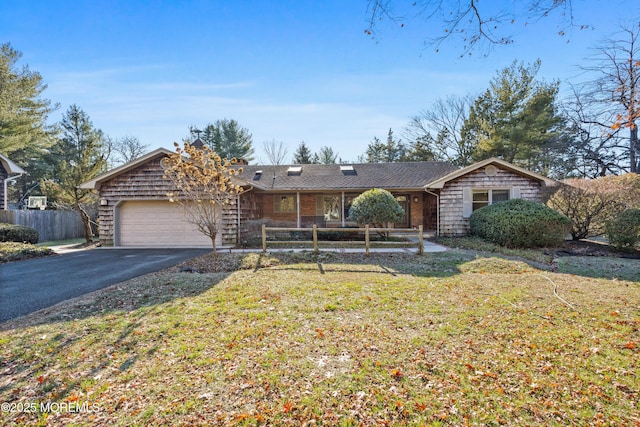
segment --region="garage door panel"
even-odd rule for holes
[[[165,201],[126,201],[119,208],[118,222],[119,228],[119,246],[179,247],[204,247],[211,246],[210,239],[198,231],[195,225],[188,223],[184,218],[182,205]],[[221,245],[221,235],[217,235],[217,245]]]

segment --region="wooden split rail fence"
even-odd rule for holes
[[[357,240],[340,241],[348,245],[360,245],[364,243],[366,256],[369,256],[371,245],[370,233],[390,233],[406,235],[410,236],[415,235],[418,241],[417,246],[419,255],[424,254],[424,243],[423,226],[421,225],[416,229],[380,228],[372,228],[367,225],[363,228],[321,228],[314,224],[312,228],[294,228],[268,227],[262,224],[262,251],[266,252],[268,243],[276,243],[279,245],[285,245],[312,244],[315,253],[319,253],[318,233],[328,232],[329,233],[364,233],[364,242]],[[311,230],[312,240],[288,240],[267,241],[267,235],[270,232],[290,232],[309,233]],[[416,245],[412,242],[392,242],[376,241],[375,245],[393,245],[397,247],[408,247]]]

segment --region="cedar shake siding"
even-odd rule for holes
[[[112,246],[115,242],[115,228],[114,224],[119,205],[127,201],[168,200],[167,194],[175,191],[170,181],[163,178],[163,171],[160,165],[161,157],[156,157],[135,168],[117,175],[101,183],[99,193],[99,230],[100,240],[103,245]],[[237,244],[237,203],[233,203],[233,205],[222,212],[222,244]]]
[[[495,176],[490,176],[485,173],[485,168],[474,171],[446,183],[440,193],[440,234],[444,236],[460,236],[469,234],[469,218],[463,215],[465,198],[465,191],[474,190],[495,189],[510,190],[510,198],[520,198],[538,202],[542,201],[542,183],[538,180],[532,179],[511,171],[498,167]]]

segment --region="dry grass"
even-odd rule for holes
[[[638,372],[640,368],[640,281],[606,280],[536,269],[525,262],[492,255],[478,257],[470,251],[451,251],[422,257],[410,255],[376,255],[369,257],[330,254],[230,255],[213,259],[204,257],[188,265],[202,274],[179,272],[179,268],[138,278],[14,323],[0,335],[0,403],[63,402],[89,405],[95,412],[0,413],[0,425],[258,425],[640,425]]]
[[[33,258],[48,256],[54,254],[51,249],[44,247],[39,247],[31,244],[11,242],[0,242],[0,264],[8,262],[17,261]]]

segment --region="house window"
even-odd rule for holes
[[[509,200],[510,192],[509,190],[501,189],[489,189],[485,190],[473,190],[472,197],[472,201],[473,211],[485,206],[492,204],[501,202]]]
[[[279,196],[275,195],[274,198],[274,213],[296,213],[296,197],[293,195],[283,195]]]
[[[341,214],[340,216],[341,208],[341,195],[323,195],[322,200],[323,214],[325,221],[337,221],[341,220]]]

